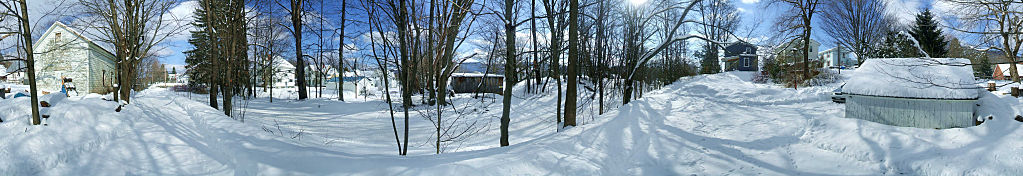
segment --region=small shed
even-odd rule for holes
[[[501,94],[504,82],[504,75],[475,73],[453,73],[449,84],[452,90],[456,93],[471,93],[476,92],[477,88],[478,88],[480,92]],[[480,84],[482,79],[482,85]]]
[[[979,96],[980,87],[973,76],[973,72],[969,59],[953,58],[887,58],[883,59],[867,59],[847,82],[842,92],[848,95],[846,99],[846,117],[862,119],[888,125],[927,128],[949,128],[966,127],[975,125],[975,110]]]

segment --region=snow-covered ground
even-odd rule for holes
[[[553,95],[524,95],[514,100],[511,131],[512,147],[497,147],[497,119],[500,113],[500,99],[480,101],[464,95],[454,97],[455,107],[444,111],[445,117],[461,115],[485,125],[480,133],[451,142],[444,154],[433,155],[433,127],[424,115],[432,106],[418,106],[412,117],[410,156],[397,156],[387,105],[373,97],[343,103],[326,98],[301,101],[282,99],[269,103],[265,97],[241,102],[235,107],[245,107],[245,123],[233,119],[206,105],[205,98],[156,88],[138,93],[133,103],[120,112],[114,112],[114,103],[93,96],[75,97],[56,103],[45,126],[28,126],[28,98],[0,99],[0,175],[190,175],[194,174],[277,175],[681,175],[686,174],[849,175],[901,174],[924,175],[1003,175],[1023,172],[1023,135],[1022,124],[1012,119],[1023,107],[1018,98],[982,92],[978,116],[994,118],[976,127],[940,130],[890,126],[844,117],[844,105],[832,103],[829,97],[838,84],[794,90],[771,85],[749,83],[748,73],[735,72],[684,78],[672,85],[645,94],[643,98],[599,116],[584,115],[582,125],[554,133]]]

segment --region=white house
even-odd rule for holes
[[[273,80],[272,87],[295,87],[296,83],[295,76],[295,68],[297,68],[279,56],[274,58],[272,63],[273,65]]]
[[[782,44],[777,47],[778,48],[775,59],[779,59],[785,63],[801,63],[804,57],[802,47],[803,49],[803,42],[798,38]],[[812,62],[820,62],[819,58],[818,53],[820,45],[816,40],[810,39],[809,56],[808,60]]]
[[[824,67],[830,68],[831,67],[840,67],[842,66],[851,67],[857,64],[856,58],[855,58],[853,53],[849,49],[839,46],[823,51],[818,54],[821,58],[824,65]]]
[[[114,58],[110,52],[95,44],[94,42],[58,21],[53,24],[40,38],[33,46],[35,52],[35,64],[37,85],[40,90],[55,92],[61,89],[62,78],[72,79],[75,86],[80,93],[94,93],[105,94],[111,91],[115,78]]]
[[[966,127],[975,125],[974,111],[981,91],[973,75],[973,70],[968,59],[954,58],[887,58],[866,60],[855,72],[841,91],[849,96],[846,99],[846,117],[862,119],[888,125],[927,128],[947,128]]]

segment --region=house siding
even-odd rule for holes
[[[44,91],[55,92],[60,91],[61,85],[61,77],[71,78],[75,80],[83,80],[88,77],[89,69],[88,65],[89,61],[88,44],[76,36],[70,31],[60,28],[54,28],[51,32],[44,35],[35,49],[38,53],[35,56],[35,68],[39,71],[36,73],[37,79],[37,86]],[[89,84],[75,84],[79,90],[89,90]],[[60,41],[57,41],[56,33],[61,33]]]
[[[897,126],[927,128],[940,128],[938,129],[950,128],[967,127],[975,125],[974,113],[977,100],[953,100],[898,98],[855,95],[849,95],[846,100],[846,117],[861,119],[884,124]]]
[[[110,77],[114,71],[112,55],[82,36],[57,21],[43,34],[33,47],[37,53],[35,57],[35,65],[37,80],[37,85],[41,91],[57,92],[61,89],[62,77],[72,78],[79,94],[84,94],[90,93],[109,93],[113,78],[108,78],[104,81],[103,71],[106,70],[106,77]]]
[[[89,90],[90,93],[106,94],[113,90],[113,79],[114,81],[116,71],[114,65],[114,59],[111,54],[104,51],[96,45],[92,45],[90,52],[90,76],[88,82],[90,89],[82,89],[85,90]]]

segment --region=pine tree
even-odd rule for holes
[[[877,57],[884,58],[900,58],[919,57],[923,57],[923,55],[913,44],[905,35],[900,35],[898,31],[893,29],[886,32],[886,35],[880,46],[874,47],[878,49],[875,50],[873,55]]]
[[[915,25],[911,31],[911,35],[919,42],[920,46],[930,57],[937,58],[944,57],[948,52],[946,47],[948,43],[942,35],[942,31],[937,28],[937,24],[932,13],[928,9],[920,14],[916,15]]]
[[[697,51],[696,56],[701,59],[700,68],[700,74],[712,74],[719,73],[721,69],[720,66],[717,55],[717,51],[708,45],[703,47],[703,51]]]
[[[990,78],[993,74],[993,67],[989,59],[985,54],[984,56],[982,56],[978,71],[977,71],[979,75],[976,76],[980,77],[985,77]]]

